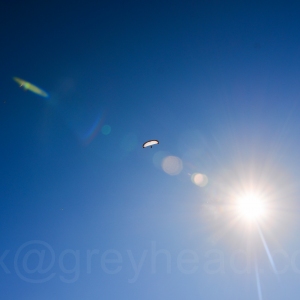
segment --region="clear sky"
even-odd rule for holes
[[[78,1],[25,1],[13,0],[2,3],[0,11],[0,88],[0,234],[0,299],[40,300],[152,299],[221,299],[228,300],[299,299],[300,263],[299,215],[300,57],[300,7],[296,1],[157,1]],[[251,220],[241,213],[238,202],[251,194],[264,205],[264,214]],[[27,80],[50,94],[45,98],[20,88],[13,80],[14,76]],[[152,148],[142,149],[143,142],[157,138],[160,143]]]

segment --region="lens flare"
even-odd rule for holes
[[[111,127],[108,125],[104,125],[101,129],[102,134],[106,135],[110,134],[111,131]]]
[[[167,174],[172,175],[177,175],[181,172],[183,167],[182,162],[180,158],[175,156],[167,156],[162,162],[162,168]]]
[[[206,186],[208,182],[208,179],[206,175],[204,174],[199,173],[195,173],[191,175],[191,180],[194,184],[199,186],[202,187]]]
[[[97,135],[100,130],[103,123],[104,119],[103,115],[99,115],[97,119],[96,119],[94,123],[90,128],[81,138],[81,139],[84,143],[84,144],[88,145]]]

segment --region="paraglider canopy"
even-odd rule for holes
[[[148,141],[143,144],[143,148],[149,147],[150,145],[151,149],[153,145],[159,144],[159,141],[157,140],[150,140]]]

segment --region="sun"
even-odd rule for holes
[[[253,194],[247,194],[247,195],[241,197],[241,198],[237,199],[237,205],[238,211],[241,216],[242,217],[250,221],[256,220],[264,216],[265,214],[265,209],[263,201],[261,197],[257,195]]]

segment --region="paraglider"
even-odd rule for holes
[[[148,141],[143,144],[143,148],[149,147],[150,145],[151,149],[153,145],[159,144],[159,141],[157,140],[150,140]]]
[[[49,96],[46,92],[34,85],[29,82],[17,77],[13,77],[13,80],[17,82],[25,91],[28,90],[36,94],[47,98]]]

